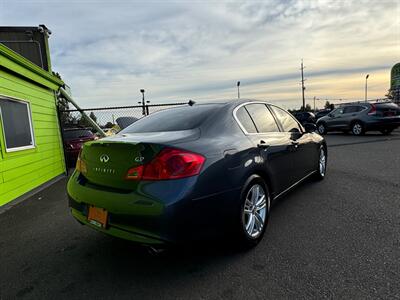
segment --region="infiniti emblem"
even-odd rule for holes
[[[109,160],[109,156],[105,154],[102,154],[100,157],[100,162],[105,163],[107,163]]]

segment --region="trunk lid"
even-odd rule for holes
[[[82,147],[81,158],[86,165],[87,172],[84,175],[89,182],[97,185],[119,189],[134,190],[139,182],[124,179],[129,169],[135,167],[148,163],[166,146],[170,146],[179,142],[198,138],[199,132],[192,130],[187,130],[189,131],[148,133],[142,133],[118,135],[86,143]]]

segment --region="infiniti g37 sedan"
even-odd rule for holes
[[[76,168],[68,183],[69,204],[73,216],[81,223],[107,234],[153,247],[163,247],[169,244],[202,240],[220,236],[229,237],[242,247],[255,246],[263,237],[273,201],[310,176],[322,180],[326,174],[327,148],[324,139],[315,132],[316,126],[308,123],[305,130],[292,115],[280,108],[261,101],[247,100],[233,100],[233,101],[196,104],[161,111],[140,119],[116,135],[83,144]]]

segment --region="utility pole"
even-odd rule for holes
[[[240,99],[240,81],[237,82],[237,87],[238,99]]]
[[[303,65],[303,58],[301,61],[301,76],[302,92],[302,100],[303,106],[302,110],[305,111],[305,97],[304,93],[305,89],[304,82],[305,81],[304,77],[304,73],[303,71],[305,67]]]

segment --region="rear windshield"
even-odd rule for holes
[[[208,117],[220,107],[214,104],[209,105],[200,105],[188,106],[164,110],[145,117],[137,121],[122,131],[120,133],[158,132],[163,131],[177,131],[194,129],[200,126],[204,121]]]
[[[72,130],[64,131],[64,138],[67,139],[73,139],[82,138],[91,137],[93,136],[92,132],[88,130],[83,130],[84,129],[80,130]]]

